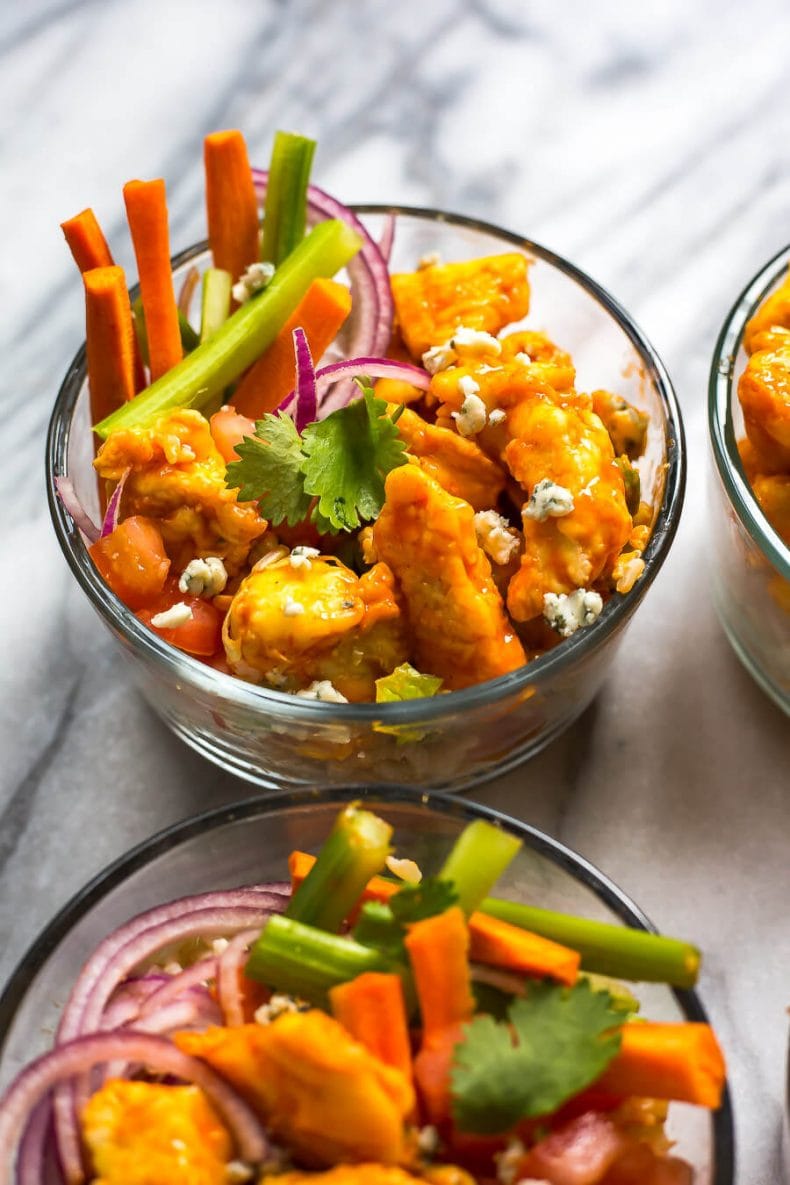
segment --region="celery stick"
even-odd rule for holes
[[[324,1002],[329,988],[339,983],[348,981],[367,971],[389,971],[397,969],[379,952],[363,946],[350,938],[338,936],[301,923],[283,915],[273,915],[252,947],[245,970],[248,976],[273,988],[319,1004]]]
[[[103,440],[115,429],[134,427],[174,408],[193,407],[202,408],[259,357],[271,344],[315,278],[333,276],[359,249],[362,240],[349,226],[340,220],[328,220],[317,225],[282,264],[269,284],[262,292],[243,305],[222,324],[211,339],[202,343],[179,363],[144,391],[105,418],[94,429]]]
[[[230,273],[223,269],[209,268],[202,276],[201,322],[200,342],[209,340],[230,315],[232,279]]]
[[[700,963],[700,952],[691,943],[622,926],[567,915],[532,906],[487,897],[479,907],[483,912],[544,936],[579,951],[584,970],[631,981],[661,982],[684,988],[693,987],[697,980]]]
[[[294,920],[326,930],[337,930],[359,900],[369,880],[382,869],[390,852],[391,826],[372,813],[352,804],[339,813],[331,831],[310,871],[291,899],[285,914]]]
[[[523,842],[503,830],[483,820],[477,820],[467,826],[457,840],[438,875],[438,879],[451,881],[458,894],[458,903],[467,916],[475,910],[513,859]]]
[[[270,165],[265,203],[261,259],[279,265],[297,247],[304,237],[306,222],[306,196],[316,141],[293,133],[278,131],[275,136]]]
[[[637,1014],[640,1009],[640,1003],[626,985],[616,979],[591,972],[579,972],[579,980],[586,980],[592,990],[598,992],[606,991],[610,995],[611,1006],[614,1010],[626,1014]]]

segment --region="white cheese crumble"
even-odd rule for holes
[[[457,355],[449,342],[433,347],[423,353],[422,358],[424,368],[431,376],[454,365],[457,359]]]
[[[211,946],[213,955],[220,956],[229,946],[229,939],[219,937],[213,940]]]
[[[518,1139],[514,1137],[509,1139],[506,1148],[495,1156],[497,1168],[497,1180],[503,1185],[515,1185],[519,1163],[526,1154],[526,1146]]]
[[[174,629],[191,620],[193,616],[192,608],[184,602],[179,602],[151,618],[151,623],[155,628],[166,629]]]
[[[268,262],[253,262],[246,270],[232,288],[232,296],[237,303],[244,304],[256,293],[266,287],[272,278],[275,270],[274,265]]]
[[[296,692],[297,697],[325,702],[340,703],[347,703],[348,701],[333,685],[329,680],[317,680],[310,684],[306,689]]]
[[[544,521],[549,517],[562,517],[572,512],[574,508],[574,501],[572,493],[564,487],[547,478],[537,482],[523,511],[524,517],[540,522]]]
[[[396,876],[405,882],[412,884],[418,884],[422,879],[422,873],[416,862],[408,858],[400,858],[390,855],[385,862],[388,869]]]
[[[297,601],[287,593],[283,605],[283,612],[286,617],[293,617],[301,615],[305,613],[305,607],[302,603]]]
[[[496,563],[501,565],[509,562],[519,549],[519,540],[518,533],[511,528],[505,518],[494,510],[478,511],[474,516],[474,522],[478,543],[483,549]]]
[[[225,1167],[225,1178],[228,1185],[241,1185],[245,1182],[250,1180],[254,1175],[254,1169],[241,1160],[234,1160],[227,1163]]]
[[[489,414],[488,421],[491,426],[495,426],[504,422],[506,418],[506,412],[501,408],[494,408]]]
[[[464,375],[459,378],[457,386],[460,393],[466,398],[473,395],[477,395],[480,389],[479,385],[471,375]]]
[[[485,427],[487,420],[486,408],[482,399],[474,393],[465,394],[460,411],[452,412],[452,417],[455,421],[459,433],[464,437],[469,437],[475,435]]]
[[[196,558],[190,561],[181,574],[178,586],[182,593],[210,598],[220,594],[227,585],[228,575],[222,559],[214,556],[203,558]]]
[[[501,355],[502,343],[495,337],[487,332],[460,325],[455,331],[449,344],[456,352],[465,354],[469,356],[477,356],[489,354]]]
[[[545,593],[543,615],[549,625],[563,637],[569,637],[579,629],[593,624],[603,610],[603,599],[597,592],[580,588],[569,594]]]
[[[515,360],[524,366],[528,366],[532,364],[533,360],[529,354],[523,351],[521,351],[515,354]]]
[[[289,562],[291,567],[298,570],[300,569],[309,570],[311,567],[311,559],[318,557],[320,553],[319,549],[308,546],[300,545],[293,548],[289,556]]]
[[[266,1026],[278,1017],[287,1013],[293,1013],[304,1011],[306,1007],[305,1003],[296,997],[283,993],[273,993],[268,1002],[260,1006],[254,1013],[254,1021],[258,1024]]]
[[[417,1146],[419,1151],[422,1155],[430,1158],[437,1152],[439,1145],[439,1136],[437,1128],[432,1125],[425,1125],[419,1129],[417,1136]]]

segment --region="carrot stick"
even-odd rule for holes
[[[535,976],[545,976],[569,985],[576,981],[580,962],[579,952],[493,917],[477,912],[469,918],[470,944],[470,956],[473,961]]]
[[[123,190],[129,224],[137,262],[149,350],[151,377],[155,381],[182,360],[182,350],[177,307],[171,273],[167,205],[164,180],[159,179],[150,181],[129,181]]]
[[[213,253],[214,267],[228,271],[235,282],[248,267],[259,258],[259,223],[257,201],[245,140],[241,132],[236,129],[210,133],[204,139],[204,158],[209,244]]]
[[[683,1023],[637,1022],[623,1026],[621,1048],[596,1085],[623,1097],[634,1096],[687,1102],[714,1109],[720,1105],[726,1071],[723,1055],[710,1025],[695,1022]]]
[[[367,972],[345,983],[339,984],[329,990],[329,998],[333,1014],[349,1033],[381,1061],[398,1069],[411,1079],[411,1054],[402,980],[398,974],[379,972]]]
[[[101,267],[113,266],[114,261],[105,237],[92,209],[87,208],[61,224],[61,228],[77,265],[82,272]]]
[[[402,886],[402,882],[388,880],[379,876],[374,876],[368,882],[360,901],[376,901],[387,902]],[[293,894],[305,878],[315,862],[316,856],[297,850],[293,850],[289,857],[289,871],[291,878],[292,890]]]
[[[459,907],[454,906],[440,914],[432,916],[410,925],[405,942],[413,972],[421,1011],[424,1039],[435,1032],[471,1018],[475,1005],[471,990],[468,958],[469,936],[465,918]]]
[[[311,355],[317,362],[332,342],[351,309],[351,296],[347,287],[333,280],[321,278],[314,280],[304,297],[271,346],[250,369],[241,381],[234,394],[233,401],[237,411],[254,419],[276,409],[294,388],[295,378],[293,331],[297,326],[303,328],[309,344]]]
[[[123,269],[116,266],[105,266],[83,272],[86,307],[87,360],[92,422],[97,422],[135,395],[134,374],[134,338],[129,297]]]

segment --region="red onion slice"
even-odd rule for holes
[[[389,265],[394,241],[396,222],[395,214],[389,213],[385,218],[384,223],[378,244],[379,250],[385,262]]]
[[[171,977],[144,1001],[139,1011],[139,1015],[143,1018],[150,1013],[179,998],[185,992],[200,986],[209,980],[216,977],[217,967],[217,960],[215,956],[200,960],[181,972]]]
[[[300,434],[306,426],[317,418],[317,404],[316,375],[310,350],[304,330],[300,327],[294,329],[293,336],[296,364],[295,407],[293,413],[295,427]]]
[[[188,319],[190,311],[193,295],[200,281],[200,273],[197,267],[193,265],[188,270],[184,278],[178,298],[178,309],[184,317]]]
[[[102,538],[112,533],[118,525],[119,521],[120,507],[124,486],[131,470],[127,467],[122,474],[109,500],[103,521],[101,531]]]
[[[346,266],[354,299],[352,337],[347,351],[352,354],[371,353],[380,354],[387,348],[391,334],[394,309],[387,264],[378,246],[357,216],[348,208],[316,186],[310,185],[307,190],[308,222],[311,226],[322,220],[337,218],[346,222],[362,237],[363,244],[359,252]],[[268,182],[268,172],[253,168],[253,179],[259,200],[264,201]]]
[[[120,1060],[141,1064],[158,1073],[171,1074],[202,1089],[229,1129],[242,1160],[257,1165],[267,1156],[268,1144],[264,1131],[255,1113],[222,1079],[203,1062],[182,1052],[166,1038],[130,1031],[86,1035],[60,1046],[38,1058],[17,1077],[0,1101],[0,1185],[10,1185],[9,1166],[15,1149],[37,1106],[53,1087],[108,1061]],[[80,1185],[86,1177],[77,1145],[77,1158],[63,1164],[66,1180],[74,1185]]]
[[[64,508],[71,517],[76,527],[80,530],[90,543],[96,542],[100,537],[100,530],[92,520],[82,505],[70,478],[61,475],[54,478],[54,482],[58,496]]]
[[[45,1173],[48,1157],[53,1150],[52,1139],[52,1107],[50,1098],[42,1098],[32,1111],[19,1146],[16,1169],[16,1185],[40,1185],[47,1180]]]
[[[341,384],[339,380],[349,380],[354,377],[389,378],[407,382],[422,390],[428,390],[431,379],[427,372],[412,364],[381,357],[355,357],[325,366],[315,372],[319,418],[324,418],[329,412],[348,405],[358,393],[356,386],[346,381]],[[291,392],[277,410],[292,414],[296,398],[296,392]],[[330,395],[326,395],[334,387]]]
[[[229,942],[228,946],[218,959],[217,988],[225,1024],[229,1027],[239,1027],[245,1023],[243,1003],[240,987],[240,977],[247,950],[252,942],[257,938],[259,931],[249,930],[238,934]]]

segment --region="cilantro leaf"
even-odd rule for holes
[[[363,387],[362,398],[306,427],[302,437],[304,490],[319,499],[314,518],[319,528],[328,525],[333,530],[352,530],[377,517],[384,503],[384,479],[392,469],[406,463],[406,446],[393,422],[386,414],[386,402],[375,398],[371,388]]]
[[[390,674],[375,681],[376,691],[376,702],[393,702],[435,696],[442,687],[443,680],[435,676],[421,673],[408,663],[404,663],[394,669]]]
[[[497,1022],[489,1016],[477,1016],[466,1028],[464,1040],[457,1046],[451,1075],[453,1115],[460,1130],[490,1135],[506,1131],[521,1119],[548,1114],[598,1078],[619,1049],[621,1016],[612,1007],[608,993],[595,991],[583,980],[570,989],[544,982],[529,985],[527,998],[515,1000],[510,1009],[508,1022]]]
[[[406,961],[404,942],[407,926],[412,923],[443,912],[457,901],[457,894],[451,882],[432,877],[425,877],[420,883],[413,885],[404,885],[385,903],[373,901],[365,903],[362,907],[353,933],[354,939],[364,945],[374,947],[397,961]]]
[[[261,512],[275,526],[285,521],[294,526],[306,517],[311,500],[304,492],[302,441],[291,418],[281,412],[275,415],[268,413],[256,423],[256,437],[246,437],[235,447],[240,460],[227,464],[226,483],[230,488],[239,487],[239,501],[257,501]]]
[[[458,895],[452,882],[433,877],[425,877],[418,883],[405,885],[389,899],[389,906],[396,921],[402,926],[442,913],[458,901]]]

